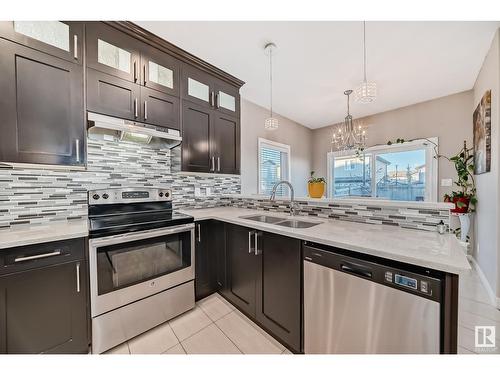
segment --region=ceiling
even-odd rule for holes
[[[362,21],[301,22],[283,21],[266,22],[164,21],[135,22],[154,33],[246,82],[241,91],[242,97],[267,108],[269,104],[269,61],[263,50],[264,45],[272,40],[278,47],[273,60],[273,107],[276,112],[310,128],[318,128],[342,121],[346,113],[346,101],[343,90],[357,87],[363,77]],[[352,103],[351,112],[355,118],[385,111],[471,89],[500,22],[392,22],[372,21],[366,23],[367,55],[367,77],[378,84],[378,96],[376,102],[368,104]]]

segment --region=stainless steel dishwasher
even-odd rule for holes
[[[440,353],[440,333],[442,281],[439,277],[435,277],[384,264],[383,260],[370,261],[351,256],[340,250],[323,249],[306,242],[304,246],[304,350],[306,354],[354,354],[358,353],[391,354],[403,353],[410,354]]]

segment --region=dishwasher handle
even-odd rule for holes
[[[361,267],[358,265],[350,263],[345,262],[340,265],[340,269],[345,272],[367,278],[371,279],[373,275],[371,271]]]

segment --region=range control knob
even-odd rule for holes
[[[105,192],[102,196],[103,199],[108,199],[109,197],[110,196],[106,193]]]
[[[101,197],[97,194],[95,194],[91,197],[95,200],[97,200]]]
[[[166,191],[168,192],[165,192],[165,197],[167,197],[167,199],[170,195],[170,192]]]
[[[159,195],[161,197],[163,197],[164,193],[162,192],[160,192]]]

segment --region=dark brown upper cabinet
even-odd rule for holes
[[[180,63],[178,60],[167,54],[148,46],[141,54],[141,60],[142,70],[141,74],[142,80],[142,85],[165,93],[170,95],[179,96],[180,78]]]
[[[136,84],[92,69],[88,69],[87,74],[87,109],[92,112],[103,114],[173,129],[180,129],[180,102],[177,97],[145,87]]]
[[[182,114],[183,118],[182,135],[182,170],[194,172],[214,172],[214,162],[211,156],[210,131],[214,116],[213,111],[205,107],[184,100]]]
[[[214,164],[213,168],[215,173],[232,174],[239,174],[240,170],[240,119],[215,112],[213,118],[213,123],[211,127],[211,152],[214,158]]]
[[[58,165],[81,166],[85,164],[85,134],[83,96],[83,77],[82,66],[0,38],[0,89],[2,96],[0,103],[0,110],[2,114],[0,145],[0,162],[51,164]]]
[[[215,98],[215,83],[214,79],[211,75],[193,67],[188,65],[184,65],[182,71],[181,94],[182,98],[204,107],[209,108],[214,108]]]
[[[170,95],[145,87],[141,87],[141,102],[142,108],[141,115],[141,121],[157,126],[180,130],[180,102],[179,98],[172,95]]]
[[[131,120],[135,121],[139,121],[141,108],[140,101],[140,86],[129,81],[118,78],[114,76],[97,71],[93,69],[87,69],[87,108],[89,111]]]
[[[34,49],[71,62],[82,64],[83,58],[83,22],[51,21],[5,21],[0,23],[0,37],[11,40]]]
[[[182,150],[182,171],[213,173],[238,174],[240,169],[240,123],[238,118],[233,117],[218,113],[217,111],[188,101],[183,101]]]
[[[185,64],[183,68],[181,88],[182,98],[203,106],[214,109],[220,112],[233,116],[239,116],[240,108],[240,103],[239,88],[231,85],[201,70]]]
[[[134,83],[141,84],[140,50],[142,45],[138,40],[103,23],[99,22],[90,22],[86,24],[86,46],[87,66],[94,69]]]
[[[215,108],[219,111],[227,115],[239,117],[240,113],[240,100],[239,89],[220,80],[217,80],[214,86],[215,87],[214,104]]]

